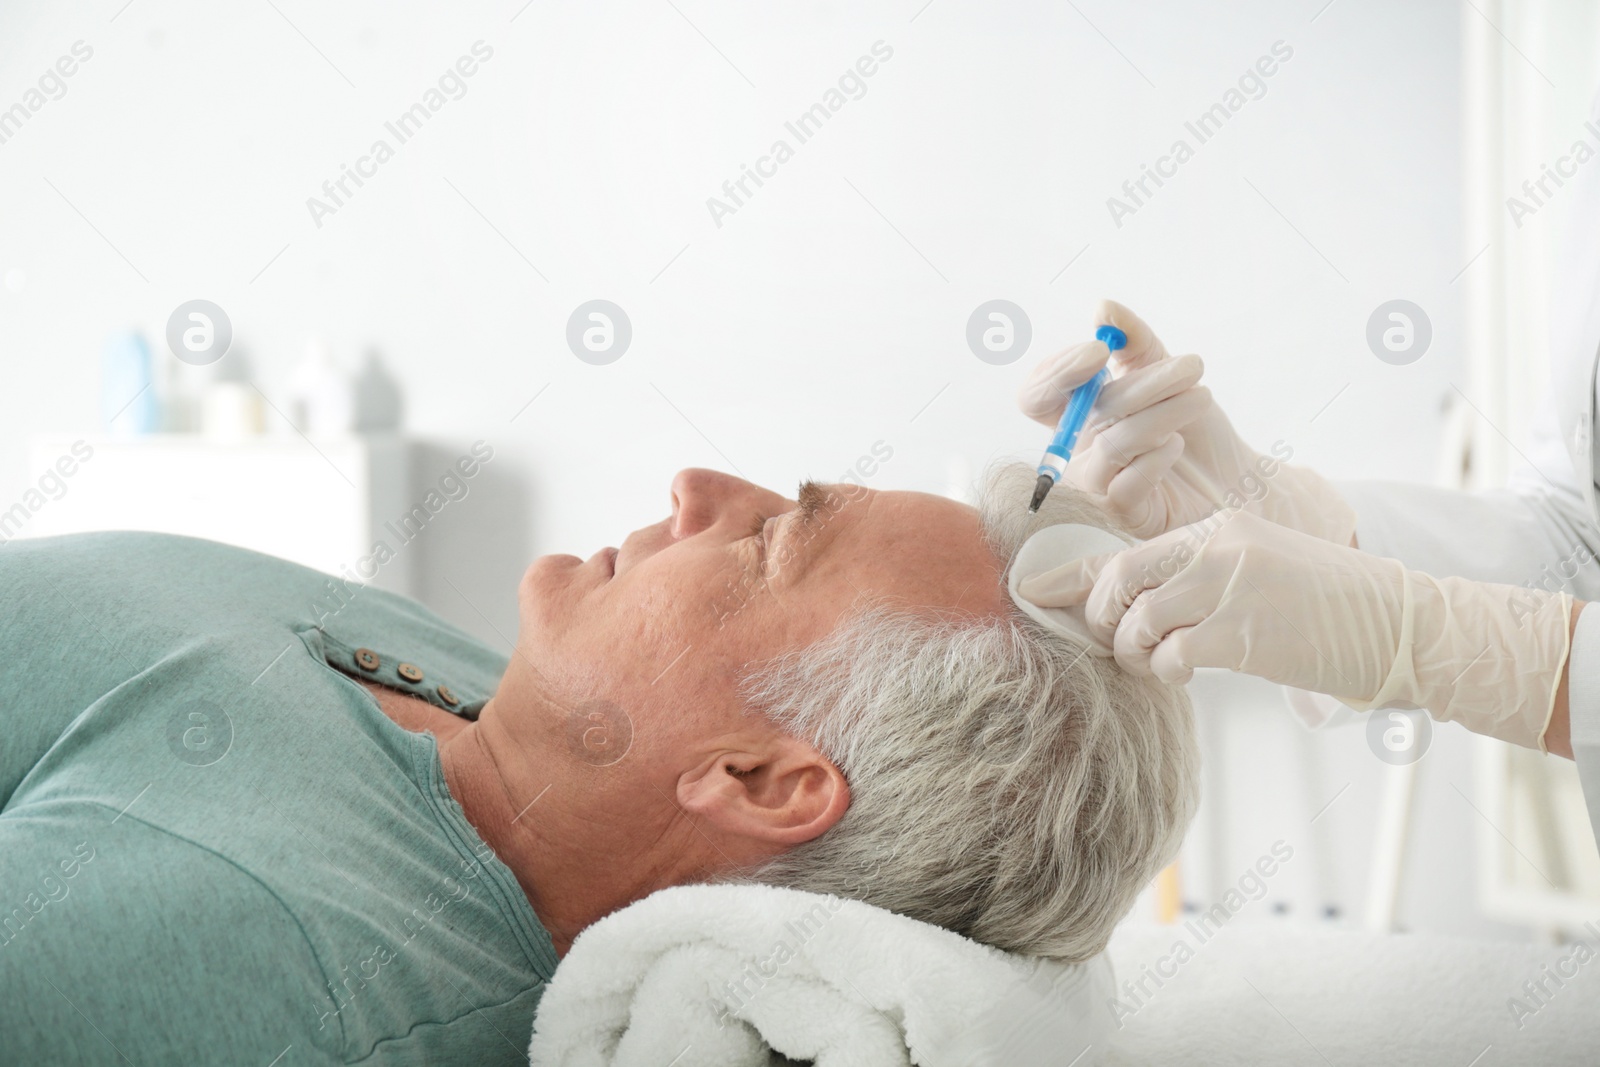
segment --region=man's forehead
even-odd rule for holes
[[[987,606],[998,588],[1001,565],[986,544],[976,510],[956,501],[923,492],[856,490],[841,509],[837,540],[829,554],[851,581],[885,585],[884,592],[898,591],[942,603],[963,599],[963,589],[978,593],[976,600]],[[829,486],[836,491],[851,487]]]
[[[846,485],[834,485],[827,487],[833,495],[843,500],[840,515],[852,518],[866,531],[904,537],[930,533],[939,537],[981,535],[977,511],[969,506],[942,496],[914,491],[868,489]]]

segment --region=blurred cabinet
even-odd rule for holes
[[[24,535],[33,537],[99,530],[139,530],[184,534],[241,546],[357,580],[371,573],[371,584],[402,593],[411,592],[410,556],[402,551],[375,571],[362,564],[378,541],[395,542],[385,525],[405,513],[409,458],[406,442],[397,436],[351,436],[310,442],[301,438],[259,438],[236,443],[215,442],[196,435],[154,435],[136,438],[40,437],[30,444],[30,470],[40,475],[68,456],[74,473],[58,480],[64,488],[31,518]],[[93,453],[84,460],[85,444]]]
[[[1592,925],[1600,914],[1600,861],[1575,763],[1481,737],[1478,746],[1478,803],[1484,815],[1479,828],[1480,899],[1484,914],[1503,922],[1525,924],[1550,934],[1592,938]]]

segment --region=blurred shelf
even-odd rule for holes
[[[40,473],[73,455],[75,441],[93,450],[63,482],[66,490],[37,511],[25,533],[32,537],[101,530],[145,530],[206,538],[274,555],[333,574],[371,580],[371,584],[402,593],[410,592],[409,556],[402,550],[375,572],[364,563],[380,540],[394,548],[395,538],[384,526],[404,513],[408,473],[408,443],[396,435],[352,436],[317,440],[265,437],[222,443],[195,434],[166,434],[129,438],[47,435],[30,443],[30,469]]]

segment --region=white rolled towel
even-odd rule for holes
[[[1116,1024],[1108,1006],[1114,997],[1111,967],[1103,956],[1077,966],[1008,954],[946,930],[853,900],[764,886],[696,885],[664,889],[594,924],[575,940],[541,999],[530,1049],[531,1067],[767,1067],[775,1053],[822,1067],[1088,1067],[1097,1063]]]

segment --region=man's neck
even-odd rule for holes
[[[560,956],[583,928],[661,887],[692,879],[701,846],[692,827],[665,793],[656,804],[631,793],[627,804],[614,792],[607,794],[570,771],[593,770],[586,767],[570,768],[557,758],[541,769],[525,754],[518,756],[487,706],[480,718],[439,746],[447,787],[477,832],[514,874]]]

